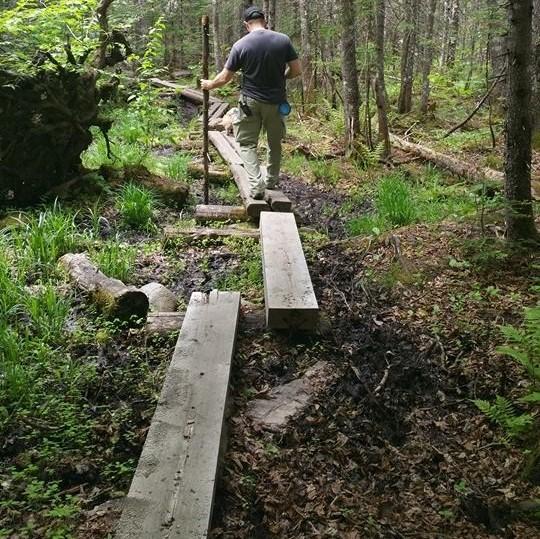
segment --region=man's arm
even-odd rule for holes
[[[201,79],[201,86],[202,90],[212,90],[223,86],[230,82],[233,79],[235,72],[231,71],[225,68],[212,80]]]
[[[285,73],[285,77],[288,79],[293,79],[301,75],[302,71],[302,68],[301,63],[299,59],[296,59],[289,62],[288,63]]]

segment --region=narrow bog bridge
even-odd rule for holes
[[[211,522],[213,502],[222,445],[228,387],[240,313],[240,293],[212,291],[209,295],[193,292],[187,311],[183,317],[177,313],[162,313],[166,318],[174,314],[171,327],[182,323],[178,340],[117,530],[117,539],[194,539],[207,537]],[[290,200],[279,190],[266,191],[265,200],[254,200],[249,195],[249,184],[236,141],[224,132],[210,131],[210,140],[219,154],[230,168],[243,201],[244,208],[197,205],[196,218],[200,221],[231,218],[235,220],[260,219],[260,228],[248,231],[231,227],[216,229],[201,227],[182,230],[167,228],[164,233],[169,237],[181,235],[186,238],[220,237],[230,235],[259,238],[262,251],[266,321],[268,328],[311,331],[317,328],[319,311]],[[202,92],[184,89],[175,83],[152,78],[152,84],[177,90],[182,97],[198,104],[202,104]],[[210,103],[211,121],[217,122],[227,111],[228,104],[215,98]]]

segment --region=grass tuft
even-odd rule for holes
[[[116,200],[116,207],[119,212],[123,222],[127,227],[139,230],[147,230],[151,228],[153,223],[153,215],[157,205],[157,201],[155,195],[149,190],[131,183],[127,183],[122,188]]]
[[[401,174],[392,174],[387,176],[380,182],[376,198],[376,206],[380,217],[395,226],[404,226],[412,223],[417,219],[417,214],[410,187]]]

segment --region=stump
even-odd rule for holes
[[[32,75],[25,75],[0,69],[0,205],[29,204],[40,201],[41,197],[53,187],[63,183],[79,174],[81,169],[81,153],[92,143],[91,126],[97,126],[106,131],[111,124],[98,116],[101,91],[96,87],[97,73],[63,69],[55,71],[44,69]]]

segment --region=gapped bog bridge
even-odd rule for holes
[[[240,293],[214,291],[209,294],[193,293],[189,304],[171,363],[117,530],[116,539],[198,539],[206,537],[210,526],[231,364],[235,345],[240,303]]]

